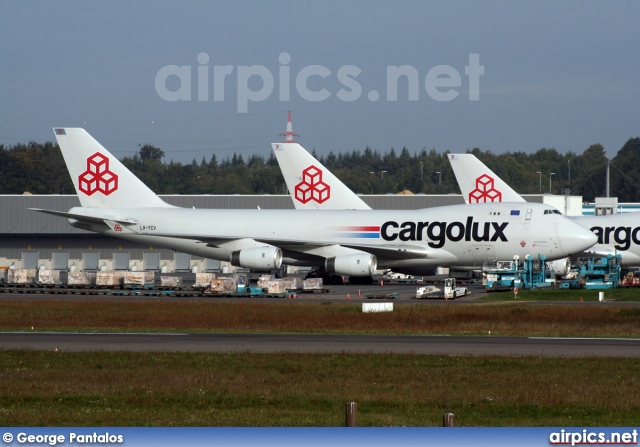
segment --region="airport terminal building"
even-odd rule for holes
[[[0,268],[34,268],[79,271],[118,270],[145,270],[163,272],[182,272],[195,271],[228,272],[236,270],[228,262],[202,258],[160,247],[138,244],[125,240],[101,235],[73,227],[63,218],[33,211],[31,208],[65,211],[81,205],[76,195],[0,195]],[[234,209],[293,209],[292,198],[286,195],[160,195],[163,200],[175,206],[191,208]],[[362,199],[373,209],[407,210],[459,204],[465,203],[461,195],[390,195],[363,195]],[[551,204],[568,215],[582,215],[582,197],[576,196],[525,195],[526,201]],[[210,222],[210,227],[214,233],[215,222]]]

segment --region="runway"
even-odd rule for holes
[[[0,334],[0,349],[22,349],[72,351],[123,351],[146,352],[212,352],[219,353],[238,352],[271,353],[283,352],[292,353],[353,353],[447,355],[539,356],[546,357],[640,357],[640,339],[525,337],[473,336],[398,336],[376,335],[320,335],[298,334],[209,334],[187,333],[110,333],[6,332]]]

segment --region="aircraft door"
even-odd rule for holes
[[[524,229],[524,234],[521,235],[521,239],[527,243],[529,237],[530,227],[532,220],[532,209],[527,209],[526,212],[525,216]]]

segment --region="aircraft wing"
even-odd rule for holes
[[[458,262],[458,258],[447,250],[439,249],[435,249],[417,245],[394,245],[390,244],[378,245],[349,245],[343,244],[343,246],[356,249],[375,255],[380,260],[400,261],[403,260],[419,259],[426,260],[426,259],[435,260],[440,264],[454,263]]]
[[[332,243],[322,244],[315,241],[277,239],[265,238],[255,238],[250,241],[258,242],[279,247],[284,250],[295,252],[306,253],[312,249],[327,246],[340,246],[372,254],[381,259],[392,260],[400,260],[422,258],[436,258],[446,260],[456,260],[455,256],[444,250],[438,249],[428,249],[422,246],[416,245],[387,244],[383,245],[351,244],[338,244]],[[247,240],[247,238],[242,236],[221,238],[195,234],[191,235],[185,234],[163,233],[162,234],[152,233],[156,236],[169,237],[184,239],[196,240],[206,244],[212,247],[220,247],[232,243],[240,245],[243,240]]]
[[[341,244],[342,246],[359,250],[372,254],[381,259],[399,260],[421,258],[429,258],[431,253],[425,248],[420,246],[400,245],[375,245]]]
[[[392,260],[398,260],[422,258],[429,258],[433,256],[436,251],[441,256],[443,252],[449,254],[443,250],[430,250],[424,247],[416,245],[403,245],[393,244],[377,245],[355,244],[321,244],[311,241],[292,241],[284,240],[262,239],[257,239],[257,241],[276,246],[291,251],[306,252],[318,247],[338,246],[352,249],[371,254],[381,259]]]

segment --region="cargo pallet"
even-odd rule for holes
[[[409,279],[410,278],[405,278],[393,280],[394,281],[399,284],[419,284],[424,282],[424,279],[421,277],[416,277]]]
[[[399,297],[399,293],[397,292],[391,292],[387,293],[371,293],[364,296],[368,299],[398,299]]]

